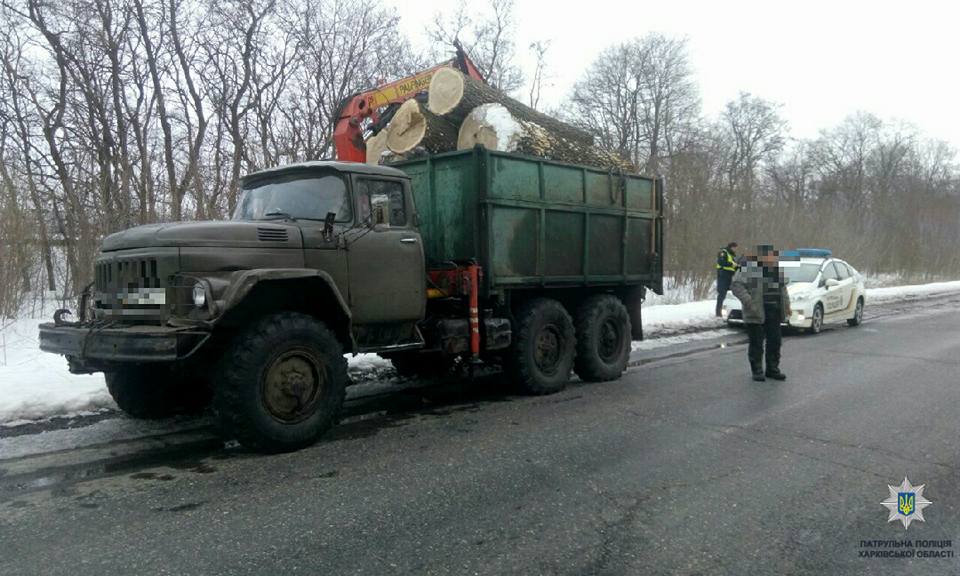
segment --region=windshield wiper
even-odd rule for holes
[[[286,219],[292,221],[297,221],[293,216],[286,212],[280,211],[272,211],[263,215],[266,217],[276,217],[274,218],[264,218],[267,219]]]

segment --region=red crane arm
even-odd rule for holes
[[[350,96],[341,103],[333,136],[336,156],[337,160],[361,162],[366,162],[366,150],[362,130],[363,121],[367,118],[377,121],[379,117],[379,110],[384,106],[401,103],[428,89],[433,74],[442,67],[455,67],[465,74],[479,80],[485,81],[479,71],[460,46],[456,43],[457,53],[456,58],[401,80],[379,86],[373,89]]]

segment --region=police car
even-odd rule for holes
[[[780,266],[787,281],[787,289],[790,296],[792,313],[784,325],[804,329],[814,334],[819,333],[825,324],[846,321],[849,326],[858,326],[862,320],[866,291],[862,275],[845,261],[833,257],[829,249],[802,249],[791,251],[785,251],[780,254]],[[724,306],[724,316],[729,324],[743,324],[741,303],[729,293]]]

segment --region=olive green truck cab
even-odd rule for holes
[[[136,417],[159,417],[212,404],[225,435],[257,449],[277,452],[307,446],[337,422],[349,380],[345,354],[373,352],[391,360],[399,375],[426,377],[471,370],[475,364],[499,365],[522,391],[539,394],[561,390],[573,371],[586,382],[616,379],[626,368],[633,339],[640,338],[640,304],[647,288],[661,293],[663,255],[662,180],[547,161],[477,148],[400,162],[390,167],[328,161],[310,162],[265,170],[243,178],[240,200],[230,221],[169,223],[141,226],[106,237],[96,263],[94,284],[81,299],[76,322],[57,320],[40,326],[40,348],[66,356],[73,373],[104,372],[108,388],[121,409]]]

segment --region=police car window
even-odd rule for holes
[[[849,278],[850,274],[845,264],[841,262],[835,261],[833,264],[836,268],[839,279],[843,280]]]
[[[819,271],[819,265],[815,263],[782,262],[780,267],[785,277],[788,281],[793,283],[808,282],[814,282]]]
[[[839,280],[837,273],[832,262],[824,268],[823,275],[824,279],[829,279],[831,278]]]
[[[358,180],[358,198],[360,217],[361,222],[367,220],[371,213],[371,200],[380,197],[387,197],[389,201],[389,225],[394,226],[405,226],[407,222],[402,185],[400,182],[383,180],[365,179]]]

